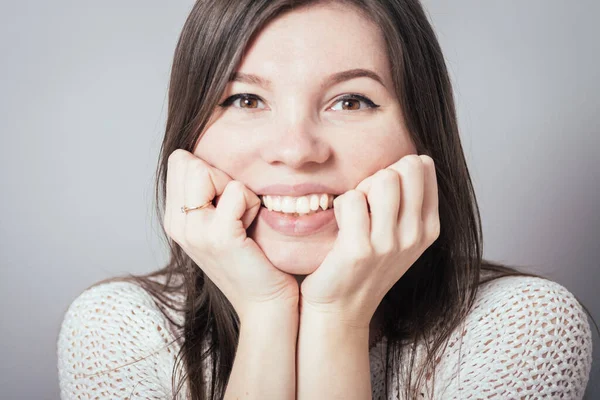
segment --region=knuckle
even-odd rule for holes
[[[353,246],[350,252],[351,258],[356,261],[359,262],[365,261],[371,258],[373,254],[373,249],[370,243],[363,243],[365,244]]]
[[[358,190],[354,189],[353,189],[351,190],[350,190],[344,194],[344,201],[354,202],[363,200],[366,198],[365,197],[364,193]]]
[[[389,168],[385,168],[377,172],[374,177],[374,180],[378,182],[388,184],[392,182],[397,181],[399,180],[399,176],[397,172]]]
[[[232,196],[236,198],[241,195],[243,195],[244,189],[244,185],[239,181],[232,180],[227,183],[224,189],[222,196],[228,198]]]
[[[377,247],[378,251],[377,251],[379,255],[385,255],[392,254],[398,251],[398,243],[396,239],[391,237],[387,237],[379,242]]]
[[[417,155],[415,154],[411,154],[406,156],[402,159],[402,160],[405,165],[409,168],[418,168],[423,167],[423,163],[421,158]]]
[[[428,155],[420,155],[421,161],[425,164],[433,165],[434,163],[434,161],[432,157]]]
[[[195,179],[203,178],[208,177],[208,170],[206,167],[200,160],[196,159],[191,161],[188,167],[188,172],[187,170],[188,175],[189,175]]]
[[[431,231],[432,238],[432,242],[436,240],[440,237],[441,231],[441,226],[439,220],[437,220],[433,225]]]
[[[408,248],[412,248],[417,246],[420,245],[422,238],[423,230],[420,224],[415,227],[416,228],[411,230],[409,234],[404,237],[404,246]]]
[[[244,188],[244,186],[241,182],[236,180],[231,180],[233,181],[229,181],[226,186],[226,190],[228,187],[230,191],[237,192],[243,192]]]
[[[359,193],[358,191],[354,189],[351,189],[347,191],[342,195],[338,197],[345,199],[356,197],[360,194]]]
[[[409,154],[411,155],[407,155],[407,161],[411,162],[412,163],[418,164],[422,163],[421,157],[419,155],[415,154]]]
[[[167,162],[169,167],[170,167],[177,164],[178,163],[182,160],[185,150],[181,149],[175,149],[169,156]]]

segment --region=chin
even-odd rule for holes
[[[307,275],[313,273],[321,264],[330,250],[331,250],[337,236],[337,229],[333,232],[321,232],[319,235],[298,237],[288,237],[269,230],[269,229],[260,225],[248,232],[249,236],[254,240],[263,251],[269,260],[275,267],[284,272],[293,275]]]
[[[303,242],[300,240],[292,242],[288,241],[278,241],[256,238],[256,242],[262,249],[267,257],[276,268],[286,273],[294,275],[307,275],[312,273],[318,268],[333,245],[333,239],[330,243],[318,241]]]

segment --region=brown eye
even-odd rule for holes
[[[343,100],[342,103],[342,109],[345,110],[355,110],[360,109],[360,102],[356,100],[350,99],[346,100]]]
[[[240,99],[240,108],[257,108],[258,102],[258,100],[254,98],[249,97],[245,97]]]
[[[258,104],[262,102],[257,96],[249,94],[236,94],[226,99],[223,103],[218,105],[225,108],[228,107],[233,106],[233,108],[246,109],[265,109],[264,104],[262,107]],[[237,104],[239,101],[239,105]]]
[[[342,97],[337,100],[331,110],[338,111],[358,111],[378,108],[379,106],[366,97],[358,94],[351,94]]]

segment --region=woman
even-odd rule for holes
[[[450,82],[436,38],[418,0],[364,1],[197,1],[185,25],[175,53],[170,87],[168,120],[158,170],[158,209],[171,251],[170,264],[154,274],[102,281],[79,296],[67,311],[59,338],[59,369],[62,398],[258,398],[262,399],[469,398],[582,398],[591,365],[591,334],[585,315],[574,296],[558,284],[482,260],[479,214],[459,137]]]

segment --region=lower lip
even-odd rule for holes
[[[261,218],[274,230],[282,234],[290,236],[304,236],[317,233],[330,224],[335,222],[334,210],[331,208],[324,211],[319,211],[309,215],[299,216],[295,216],[274,211],[269,211],[266,207],[261,207],[259,214],[259,218]]]

